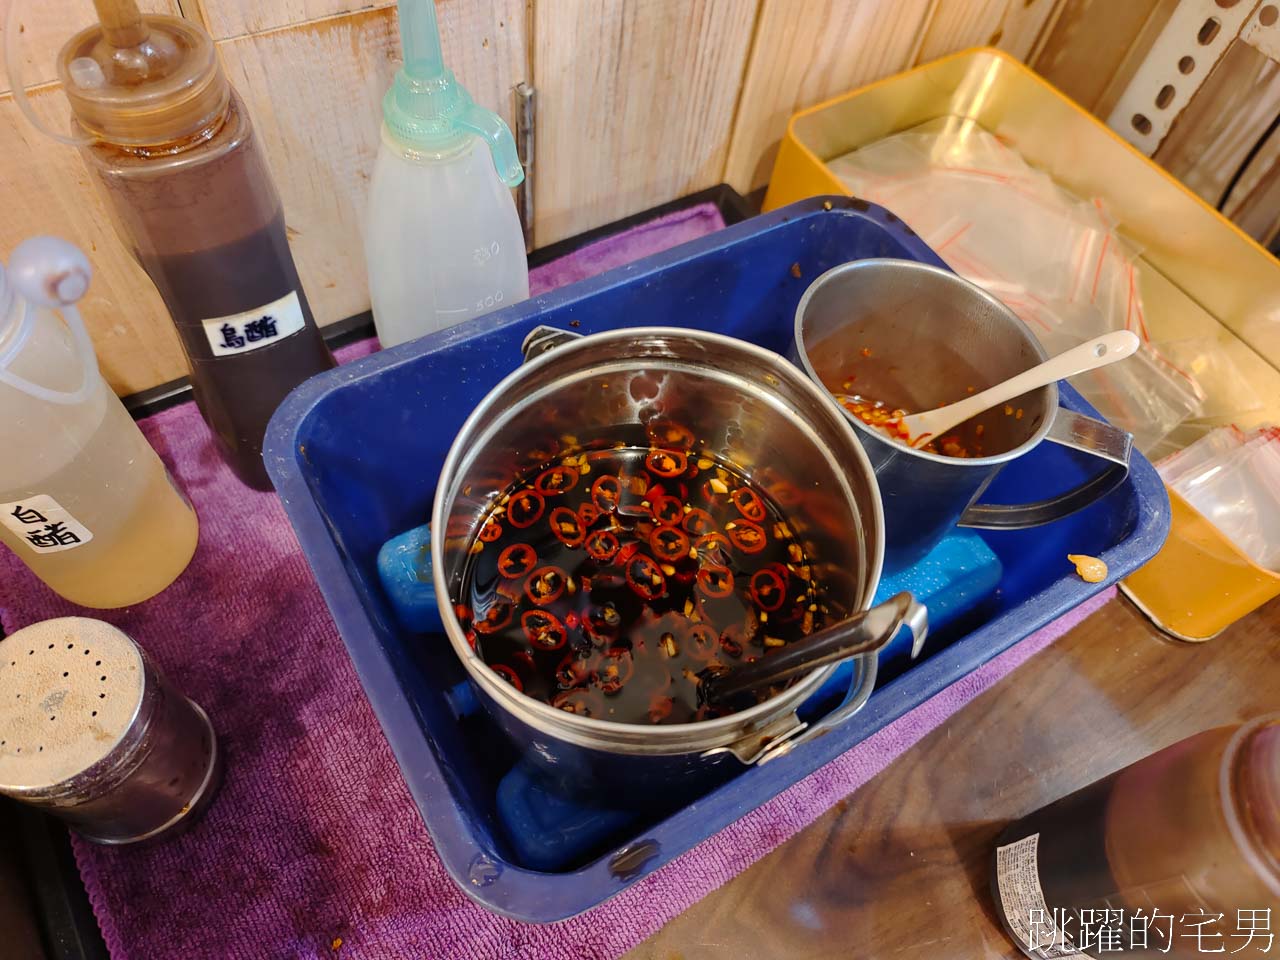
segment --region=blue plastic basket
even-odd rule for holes
[[[939,264],[938,257],[891,214],[856,200],[832,197],[806,200],[619,269],[314,377],[296,390],[278,411],[269,429],[266,460],[273,480],[410,789],[447,870],[469,895],[492,910],[531,922],[551,922],[586,910],[695,845],[1146,561],[1158,550],[1169,528],[1169,503],[1154,468],[1136,453],[1127,483],[1097,504],[1057,524],[1028,531],[981,532],[1003,567],[1003,580],[977,622],[967,618],[964,633],[931,637],[927,656],[880,688],[848,725],[762,767],[750,768],[688,807],[637,829],[577,869],[548,874],[524,868],[499,824],[497,786],[518,760],[483,714],[456,707],[457,689],[466,676],[446,643],[400,630],[379,582],[375,560],[385,540],[427,521],[441,464],[463,420],[494,384],[520,364],[521,339],[538,324],[592,331],[653,324],[701,328],[733,335],[785,353],[798,300],[812,279],[838,263],[869,257],[898,257]],[[1002,471],[986,498],[998,502],[1038,499],[1061,491],[1094,469],[1060,446],[1043,444]],[[1101,556],[1110,567],[1109,581],[1089,585],[1073,574],[1064,558],[1068,552]],[[1064,385],[1061,399],[1067,407],[1094,413],[1074,391]]]

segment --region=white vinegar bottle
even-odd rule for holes
[[[523,173],[509,128],[495,113],[477,106],[442,61],[434,0],[398,0],[404,62],[384,100],[380,148],[372,177],[366,239],[367,268],[375,325],[384,349],[528,298],[528,273],[521,228],[510,189],[522,182]]]
[[[52,589],[71,602],[93,608],[119,608],[144,601],[167,587],[186,568],[198,544],[198,522],[194,510],[102,376],[75,302],[85,294],[91,273],[88,262],[79,249],[52,236],[25,240],[11,255],[8,276],[0,268],[0,470],[0,540]]]

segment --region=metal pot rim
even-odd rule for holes
[[[818,276],[805,291],[796,307],[793,328],[794,347],[802,368],[809,378],[828,394],[810,360],[803,336],[805,314],[816,293],[832,278],[846,273],[889,266],[895,269],[931,274],[963,288],[987,303],[998,312],[1017,322],[1018,328],[1025,328],[1023,321],[1004,303],[980,287],[949,270],[916,261],[887,258],[870,258],[837,265]],[[852,425],[860,438],[864,435],[890,445],[902,454],[960,469],[978,469],[1008,462],[1026,453],[1045,438],[1051,428],[1060,402],[1058,387],[1055,383],[1039,389],[1047,392],[1045,417],[1035,432],[1021,444],[1005,452],[984,457],[964,458],[950,457],[897,443],[838,404],[843,415]],[[1036,337],[1024,329],[1027,341],[1042,363],[1050,357]]]
[[[640,745],[657,752],[689,752],[730,745],[784,715],[820,686],[837,667],[820,667],[776,696],[743,711],[696,723],[641,725],[579,716],[556,708],[519,691],[498,677],[468,645],[454,611],[444,565],[443,538],[431,537],[433,579],[446,632],[454,651],[472,680],[497,703],[540,731],[577,744],[592,747]],[[654,326],[624,328],[592,334],[550,350],[513,371],[493,388],[462,424],[445,460],[433,504],[433,521],[439,521],[450,493],[448,482],[468,452],[460,445],[497,406],[502,405],[515,384],[548,365],[563,362],[564,356],[608,342],[653,339],[685,339],[753,355],[756,360],[777,365],[796,388],[809,393],[830,409],[843,411],[829,393],[779,354],[734,337],[693,329]],[[882,571],[884,522],[880,496],[872,466],[846,417],[834,417],[832,426],[846,433],[855,464],[845,464],[845,475],[863,474],[871,494],[872,512],[863,521],[880,534],[863,579],[868,583],[862,610],[870,607]]]

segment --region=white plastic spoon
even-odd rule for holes
[[[910,438],[909,445],[917,448],[941,436],[976,415],[1030,391],[1068,377],[1105,366],[1128,357],[1138,350],[1141,342],[1136,334],[1128,330],[1112,332],[1085,342],[1007,380],[964,399],[937,409],[910,415],[897,422]],[[882,431],[901,443],[901,433],[895,433],[887,427],[880,427]]]

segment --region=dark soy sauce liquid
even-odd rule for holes
[[[193,391],[198,406],[218,441],[220,451],[243,481],[261,489],[271,489],[261,454],[266,425],[277,407],[295,386],[335,364],[311,313],[287,243],[283,214],[279,212],[266,225],[238,240],[221,246],[181,254],[157,255],[135,252],[157,287],[175,323],[189,362]],[[292,292],[297,294],[305,321],[304,328],[270,345],[225,356],[213,355],[202,321],[247,311],[276,301]]]
[[[821,627],[821,600],[812,586],[810,561],[779,508],[733,466],[695,453],[630,447],[591,452],[563,458],[517,479],[477,528],[463,581],[461,618],[469,640],[495,672],[529,695],[575,714],[624,723],[684,723],[725,713],[698,702],[699,673],[754,660]]]

